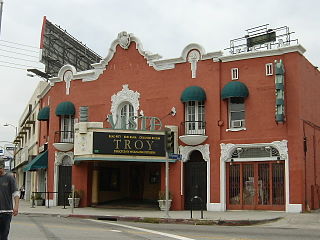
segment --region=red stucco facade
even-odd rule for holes
[[[148,59],[142,49],[138,40],[131,39],[128,49],[121,47],[119,38],[113,45],[115,52],[103,60],[104,71],[92,80],[92,74],[73,72],[68,95],[66,91],[66,83],[63,79],[64,72],[73,68],[62,68],[57,78],[51,80],[51,86],[43,96],[40,105],[50,107],[50,121],[42,121],[40,128],[39,145],[48,144],[48,158],[47,181],[48,190],[53,192],[58,190],[59,180],[57,166],[64,163],[57,161],[57,151],[63,157],[64,152],[58,150],[53,146],[55,142],[54,136],[56,131],[61,131],[61,116],[56,116],[55,110],[61,102],[72,102],[75,107],[74,119],[79,122],[79,106],[88,106],[88,122],[101,122],[104,129],[111,128],[106,116],[111,113],[112,103],[111,97],[121,91],[126,84],[130,90],[140,93],[138,111],[143,110],[144,116],[155,116],[161,119],[162,125],[178,126],[177,137],[185,135],[181,123],[185,122],[185,103],[180,98],[185,89],[191,86],[197,86],[205,90],[206,98],[204,103],[206,124],[205,135],[209,137],[201,144],[189,146],[178,139],[176,150],[183,155],[183,148],[186,155],[180,160],[170,163],[170,190],[173,195],[172,210],[185,210],[186,169],[192,151],[201,151],[207,170],[201,174],[206,174],[207,210],[225,210],[229,208],[227,193],[230,189],[227,170],[221,165],[230,164],[231,152],[238,147],[245,148],[260,146],[274,146],[279,152],[281,160],[285,162],[284,178],[285,184],[284,201],[279,209],[290,211],[302,211],[319,208],[320,196],[319,190],[320,180],[320,160],[318,151],[320,142],[319,128],[320,124],[320,105],[318,100],[320,85],[320,72],[301,54],[301,46],[275,51],[267,50],[262,54],[258,52],[250,55],[240,54],[234,59],[217,54],[213,58],[206,57],[196,45],[181,55],[180,60],[167,60],[162,63]],[[229,125],[228,100],[221,99],[222,88],[232,81],[231,68],[238,68],[240,81],[248,87],[249,95],[245,99],[245,128],[231,131]],[[72,165],[72,183],[83,192],[81,206],[90,206],[93,202],[93,170],[98,168],[101,174],[102,168],[113,166],[126,173],[126,166],[132,161],[124,162],[92,161],[88,160]],[[275,73],[266,77],[265,65],[282,59],[285,70],[284,78],[285,84],[285,122],[275,122]],[[200,58],[196,62],[196,77],[192,77],[191,65],[187,55],[193,50],[200,51]],[[154,163],[160,169],[160,183],[153,186],[157,191],[165,188],[165,163]],[[154,200],[156,196],[145,177],[142,195]],[[108,191],[100,191],[98,185],[98,204],[118,199],[108,197]],[[146,165],[148,160],[145,160],[143,164],[144,174],[149,175],[153,166]],[[230,146],[229,151],[224,152],[221,143]],[[173,106],[176,110],[176,116],[168,114]],[[242,163],[260,161],[246,158]],[[277,209],[269,204],[261,209]],[[154,66],[168,66],[160,70]],[[251,209],[242,204],[240,209]],[[129,196],[121,193],[118,198]],[[131,165],[130,171],[139,165]],[[281,142],[287,146],[281,148]],[[208,150],[201,150],[204,145]],[[306,149],[304,145],[304,138],[306,142]]]

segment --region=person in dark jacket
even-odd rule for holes
[[[7,240],[9,234],[12,215],[15,216],[18,214],[19,202],[19,192],[16,183],[15,178],[10,174],[5,172],[4,167],[5,169],[5,164],[3,159],[0,159],[0,240]],[[14,198],[14,204],[12,203]]]

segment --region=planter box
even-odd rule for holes
[[[166,200],[158,200],[160,210],[165,211],[166,209]],[[170,210],[171,205],[172,201],[170,198],[168,201],[168,210]]]
[[[44,200],[42,199],[36,199],[35,201],[34,199],[35,206],[43,206],[44,204]]]
[[[74,205],[73,202],[73,198],[68,198],[69,204],[71,207],[72,205],[76,208],[79,206],[80,198],[74,198]]]

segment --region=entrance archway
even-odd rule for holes
[[[185,164],[184,171],[184,185],[185,205],[185,209],[191,209],[191,199],[196,196],[200,197],[202,201],[203,207],[206,211],[207,199],[207,164],[204,160],[201,151],[196,150],[191,153],[189,159]],[[196,198],[193,202],[193,209],[197,210],[201,210],[201,201]]]

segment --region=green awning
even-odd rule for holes
[[[195,101],[205,101],[206,99],[206,94],[204,90],[200,87],[196,86],[191,86],[187,88],[183,91],[183,92],[180,99],[182,102]]]
[[[43,108],[39,111],[37,118],[37,120],[42,121],[47,121],[49,120],[50,112],[50,108],[47,106]]]
[[[47,169],[48,167],[48,151],[46,151],[44,152],[39,154],[30,162],[25,166],[23,170],[26,172],[27,171],[35,171],[39,169]]]
[[[247,86],[243,83],[238,81],[233,81],[231,82],[230,82],[223,87],[221,94],[221,98],[224,99],[230,98],[233,97],[241,97],[245,98],[248,97],[249,93]]]
[[[62,102],[59,104],[58,105],[55,111],[55,112],[57,116],[70,115],[74,115],[75,113],[75,107],[73,103],[71,102]]]

